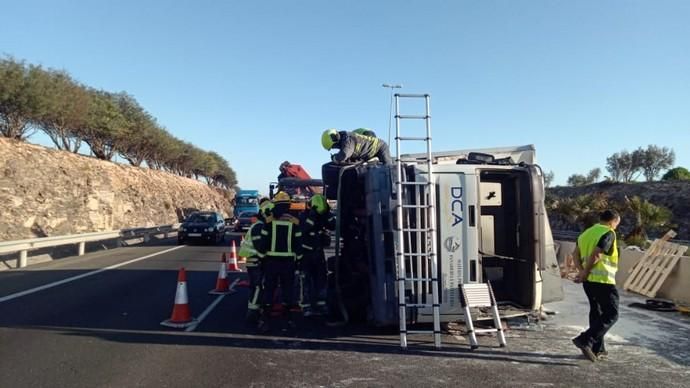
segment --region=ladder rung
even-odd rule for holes
[[[426,119],[432,117],[428,115],[396,115],[395,118],[404,119]]]
[[[403,228],[402,231],[405,232],[431,232],[435,230],[436,229],[430,228]]]
[[[440,303],[439,305],[429,304],[420,303],[416,304],[410,303],[406,303],[404,306],[405,307],[427,308],[435,307],[436,306],[440,306]],[[401,308],[403,305],[400,305]]]
[[[397,140],[401,140],[405,141],[405,140],[424,141],[431,140],[431,138],[429,137],[409,137],[405,136],[407,137],[398,137],[394,138]]]
[[[425,159],[405,158],[397,158],[396,157],[395,162],[401,161],[399,162],[408,163],[418,163],[427,162],[428,159],[424,158]]]
[[[402,279],[398,279],[399,282],[399,280],[408,281],[436,281],[439,279],[427,278],[400,278]]]
[[[432,256],[431,254],[427,253],[405,253],[399,252],[395,254],[398,256],[406,256],[419,257]]]
[[[420,209],[430,208],[433,206],[431,205],[398,205],[396,206],[401,206],[402,208],[411,209],[409,208]]]
[[[394,95],[398,97],[409,98],[424,98],[429,96],[429,94],[419,94],[401,93],[397,93]]]
[[[397,184],[413,186],[415,185],[419,186],[430,185],[430,182],[409,181],[401,182],[399,181],[395,183]]]
[[[406,330],[405,333],[410,334],[439,334],[442,332],[438,331],[439,332],[432,330]]]
[[[499,330],[494,328],[495,329],[475,329],[474,332],[477,333],[485,333],[496,332]]]

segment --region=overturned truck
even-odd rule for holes
[[[528,310],[538,310],[545,302],[563,299],[560,274],[550,228],[544,206],[543,172],[535,162],[535,148],[529,145],[518,147],[433,153],[436,205],[437,266],[441,321],[448,322],[463,319],[458,287],[464,283],[491,282],[498,303]],[[397,167],[373,163],[343,166],[330,163],[322,167],[327,199],[337,200],[338,222],[335,255],[329,258],[329,290],[331,309],[339,312],[345,320],[366,322],[379,326],[398,324],[398,292],[396,284],[395,234],[396,196],[394,182],[398,174]],[[426,181],[425,164],[413,162],[427,155],[404,155],[403,172],[407,181]],[[426,299],[412,302],[426,302],[431,299],[430,284],[412,282],[405,291],[407,298]],[[423,323],[432,321],[432,308],[409,308],[406,315],[409,321]],[[425,202],[420,196],[425,194],[414,185],[402,193],[402,205],[409,206]],[[424,250],[429,244],[422,234],[408,233],[407,239]],[[429,273],[428,263],[409,261],[408,270],[414,273]],[[426,219],[421,213],[404,221],[409,226],[425,226]]]

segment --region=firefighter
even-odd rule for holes
[[[362,128],[362,133],[342,131],[338,131],[335,129],[328,129],[323,132],[321,140],[323,148],[329,151],[334,148],[340,149],[338,153],[332,156],[332,160],[337,163],[353,163],[367,161],[375,157],[377,157],[381,163],[389,165],[392,163],[388,145],[381,139],[377,137],[363,134],[365,129]],[[365,130],[369,133],[373,133],[371,130]]]
[[[352,131],[355,133],[360,134],[365,136],[376,137],[376,133],[374,131],[367,128],[359,128]]]
[[[278,192],[273,198],[272,220],[261,225],[260,237],[255,243],[255,249],[264,256],[262,260],[262,265],[264,280],[264,287],[262,299],[263,303],[263,310],[258,325],[260,331],[265,332],[269,330],[269,315],[276,289],[280,283],[282,300],[287,316],[287,322],[290,327],[295,327],[292,311],[296,306],[294,299],[295,260],[301,259],[301,235],[296,218],[289,215],[290,197],[284,192]]]
[[[260,203],[260,208],[258,216],[258,221],[249,228],[240,247],[239,255],[247,258],[246,266],[249,278],[249,293],[246,319],[249,324],[256,324],[260,316],[261,299],[262,289],[262,278],[261,261],[264,256],[255,250],[254,243],[261,238],[260,234],[264,223],[271,222],[273,203],[267,198],[263,198]]]
[[[310,199],[310,209],[302,225],[302,239],[303,257],[296,263],[300,274],[300,303],[305,317],[313,315],[327,315],[326,305],[327,271],[324,249],[330,245],[330,236],[328,232],[335,229],[335,216],[331,211],[324,195],[317,194]]]

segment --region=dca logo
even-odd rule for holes
[[[450,208],[453,219],[453,223],[452,226],[454,227],[463,221],[463,200],[462,202],[463,191],[462,187],[450,187],[450,193],[451,203]]]

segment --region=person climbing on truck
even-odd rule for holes
[[[329,151],[334,148],[339,149],[339,152],[331,157],[334,162],[339,163],[354,163],[368,161],[377,157],[381,163],[388,165],[392,164],[389,148],[385,141],[377,137],[363,134],[355,131],[350,132],[346,131],[339,131],[335,129],[327,129],[322,134],[321,142],[324,149]],[[365,131],[373,133],[370,129]],[[365,129],[361,128],[362,133]]]

